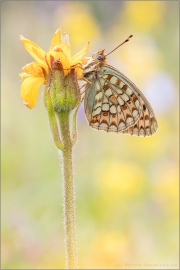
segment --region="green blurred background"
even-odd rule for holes
[[[1,6],[2,30],[1,34],[2,48],[1,54],[2,58],[2,163],[2,269],[61,269],[65,266],[62,200],[62,183],[61,162],[51,136],[47,114],[43,104],[43,88],[41,88],[36,108],[31,110],[25,107],[20,98],[20,85],[19,75],[23,66],[33,61],[32,57],[27,53],[19,40],[19,33],[35,42],[46,51],[48,50],[54,33],[59,26],[69,35],[73,54],[81,50],[89,40],[91,44],[87,57],[104,47],[107,53],[131,34],[135,35],[130,42],[120,48],[108,57],[108,63],[120,70],[138,86],[149,100],[156,114],[159,126],[158,132],[151,138],[142,138],[107,133],[91,129],[86,121],[82,104],[78,116],[78,142],[74,150],[74,164],[76,195],[77,230],[80,268],[85,269],[178,269],[178,142],[179,132],[178,119],[179,105],[178,101],[179,61],[179,1],[30,1],[2,1]]]

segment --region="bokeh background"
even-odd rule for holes
[[[109,56],[108,63],[120,70],[138,86],[149,100],[156,114],[159,126],[158,132],[151,138],[141,138],[125,135],[109,134],[91,129],[86,121],[82,104],[78,116],[78,142],[74,150],[74,165],[76,192],[77,229],[79,253],[79,264],[81,269],[178,269],[178,147],[179,127],[178,123],[179,103],[179,49],[179,1],[1,1],[1,16],[2,24],[1,33],[2,79],[1,83],[2,103],[2,244],[2,269],[63,269],[65,264],[62,201],[62,181],[61,162],[51,137],[47,114],[43,104],[43,88],[41,88],[36,108],[31,111],[23,105],[19,95],[21,83],[18,75],[24,65],[33,61],[18,39],[20,33],[47,51],[54,33],[59,26],[63,26],[64,32],[69,33],[73,54],[82,49],[89,40],[91,44],[87,57],[100,49],[105,48],[107,53],[131,34],[135,35],[130,41]]]

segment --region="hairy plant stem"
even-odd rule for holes
[[[73,178],[72,155],[72,149],[73,145],[70,133],[70,112],[66,111],[67,112],[60,112],[58,115],[59,122],[62,142],[63,146],[62,152],[63,158],[63,165],[64,181],[63,186],[64,184],[64,220],[65,234],[66,256],[66,269],[77,269],[78,267],[77,248],[76,243],[75,220],[75,204],[74,183]]]
[[[65,78],[62,64],[61,64],[60,60],[54,60],[52,63],[52,68],[50,76],[47,79],[47,85],[45,89],[44,96],[44,103],[48,113],[51,131],[56,146],[62,153],[63,170],[64,178],[63,176],[64,204],[64,221],[65,237],[66,259],[66,269],[78,269],[78,261],[76,241],[75,224],[75,205],[74,184],[73,177],[72,154],[72,148],[75,143],[77,139],[76,124],[77,113],[81,100],[80,91],[79,86],[77,80],[77,76],[73,68],[70,72]]]

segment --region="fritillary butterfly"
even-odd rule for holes
[[[107,54],[106,56],[103,49],[94,54],[83,67],[83,78],[87,83],[85,89],[84,106],[87,119],[91,127],[99,130],[103,130],[109,132],[114,132],[138,136],[151,136],[156,132],[158,127],[155,115],[150,104],[142,93],[133,82],[118,70],[106,63]],[[117,48],[129,40],[130,37],[117,47]]]

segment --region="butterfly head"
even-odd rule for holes
[[[107,57],[106,56],[104,52],[105,52],[104,48],[103,50],[101,50],[93,54],[92,57],[93,60],[99,62],[97,63],[104,64],[105,62]]]
[[[89,79],[89,80],[93,78],[95,73],[96,72],[100,69],[102,65],[106,64],[106,55],[104,54],[104,50],[105,49],[101,50],[93,54],[91,58],[87,61],[87,63],[83,65],[83,78]]]

